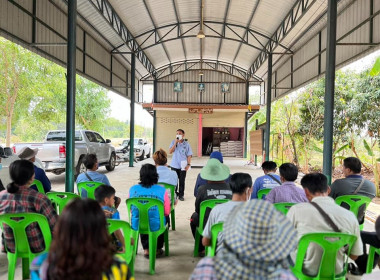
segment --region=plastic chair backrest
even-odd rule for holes
[[[132,229],[129,223],[125,221],[112,219],[107,219],[108,231],[111,234],[118,230],[121,230],[123,234],[125,243],[125,252],[123,253],[117,253],[117,255],[119,255],[123,257],[126,262],[130,265],[131,261],[134,260],[135,251],[135,246],[131,246],[131,237],[134,238],[135,243],[137,243],[137,239],[136,238],[137,236],[136,231],[132,230]]]
[[[206,200],[202,202],[201,202],[200,206],[199,221],[199,227],[200,232],[203,232],[204,226],[204,218],[207,208],[214,208],[216,205],[224,203],[230,201],[229,199],[209,199],[211,200]]]
[[[166,230],[165,222],[164,209],[164,205],[162,201],[158,199],[145,197],[140,197],[136,198],[130,198],[126,200],[129,216],[133,207],[137,207],[139,214],[139,226],[138,231],[143,234],[147,234],[150,232],[149,213],[148,213],[150,209],[157,209],[159,213],[160,221],[160,229],[157,231],[162,232]]]
[[[210,247],[207,255],[210,257],[216,256],[215,255],[218,239],[219,234],[222,230],[223,232],[223,226],[224,222],[220,222],[213,225],[212,224],[211,231],[211,247]]]
[[[322,233],[312,233],[303,235],[299,241],[295,265],[291,270],[298,279],[343,279],[347,271],[348,257],[353,246],[357,239],[356,236],[344,233],[328,232],[324,232]],[[303,273],[303,261],[305,258],[310,243],[315,243],[319,245],[323,251],[322,257],[317,275],[312,277],[308,276]],[[344,257],[344,264],[342,273],[336,276],[335,269],[338,251],[346,246],[348,244],[348,249]]]
[[[279,211],[285,215],[286,215],[289,210],[292,206],[296,204],[297,203],[289,203],[285,202],[283,203],[274,203],[274,207]]]
[[[169,190],[171,201],[171,209],[173,209],[175,204],[175,188],[176,186],[170,184],[164,183],[159,182],[158,185],[161,185],[166,188],[165,189]]]
[[[342,206],[342,202],[348,204],[350,208],[349,210],[354,213],[354,214],[358,219],[362,220],[363,216],[365,213],[365,211],[371,201],[371,198],[365,196],[357,195],[344,195],[336,198],[335,201],[338,205]],[[358,211],[362,209],[363,211]],[[362,223],[362,221],[358,222]],[[362,206],[365,205],[364,207]],[[360,215],[361,217],[358,216]]]
[[[267,194],[273,189],[270,188],[265,188],[258,191],[258,199],[264,199]]]
[[[84,189],[87,193],[87,198],[95,199],[95,197],[94,193],[97,187],[104,184],[101,182],[86,181],[88,182],[83,182],[77,183],[78,190],[78,194],[83,198],[82,196],[82,192]]]
[[[70,201],[75,198],[80,198],[80,196],[76,194],[68,192],[48,192],[46,195],[51,201],[56,210],[57,214],[61,214],[64,208],[67,204]]]
[[[5,214],[0,214],[0,226],[3,230],[3,224],[5,224],[11,228],[13,232],[14,236],[15,244],[15,252],[33,254],[30,249],[26,232],[26,227],[35,222],[39,225],[44,239],[45,245],[45,249],[42,253],[48,251],[51,241],[51,233],[49,225],[47,219],[44,215],[36,213],[9,213]]]
[[[372,246],[371,245],[369,250],[368,257],[366,270],[366,274],[370,274],[372,271],[374,267],[374,263],[375,255],[376,254],[380,255],[380,248],[376,248]]]
[[[39,192],[45,194],[45,191],[41,182],[42,181],[40,181],[36,179],[34,179],[34,180],[30,186],[30,187],[34,185],[35,185],[38,191]]]

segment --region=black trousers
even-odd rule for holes
[[[375,232],[368,232],[362,231],[361,234],[361,238],[363,242],[363,250],[364,254],[360,256],[359,256],[355,262],[361,272],[365,273],[367,264],[368,256],[367,250],[366,246],[367,244],[377,248],[380,248],[380,241],[377,237]],[[375,267],[379,259],[379,254],[378,256],[375,252],[374,264],[374,268]]]
[[[148,250],[149,248],[149,236],[146,234],[140,234],[141,242],[144,250]],[[164,233],[157,238],[157,250],[160,249],[162,249],[164,244]]]
[[[196,212],[194,212],[191,217],[190,221],[190,225],[193,236],[195,239],[195,235],[196,229],[199,225],[199,214]],[[205,250],[205,248],[202,243],[202,240],[203,236],[200,236],[200,241],[198,249],[199,252],[201,252]],[[205,223],[204,224],[205,226]]]
[[[149,235],[147,234],[140,234],[141,242],[142,245],[144,250],[148,250],[149,248]],[[164,233],[157,238],[157,250],[160,249],[162,249],[164,244]],[[168,224],[170,228],[170,216],[165,216],[166,220],[166,224]]]
[[[185,185],[186,171],[184,170],[173,168],[172,168],[177,174],[179,181],[179,183],[177,184],[175,192],[177,193],[179,197],[184,197]]]

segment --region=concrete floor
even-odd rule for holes
[[[191,233],[189,223],[190,217],[194,210],[194,205],[195,199],[193,195],[193,190],[197,176],[200,171],[200,167],[204,166],[208,158],[204,157],[202,158],[194,158],[192,162],[193,168],[188,171],[186,180],[185,201],[179,202],[176,208],[176,231],[170,230],[169,234],[170,256],[156,259],[156,274],[152,276],[149,275],[149,261],[143,257],[141,242],[139,245],[139,249],[135,264],[135,279],[187,279],[191,274],[195,266],[200,259],[192,256],[194,240]],[[144,161],[135,163],[135,167],[131,168],[126,164],[122,164],[116,167],[115,171],[111,172],[107,172],[103,166],[99,171],[107,175],[110,181],[115,188],[118,196],[124,201],[127,197],[130,187],[138,182],[140,166],[145,163],[153,163],[153,159],[145,159]],[[250,174],[253,179],[262,175],[261,169],[252,165],[246,165],[247,161],[243,159],[225,158],[224,162],[230,167],[231,173],[240,172],[246,172]],[[52,184],[54,191],[64,191],[65,174],[58,175],[48,174]],[[7,275],[7,260],[5,254],[0,254],[0,279],[6,279]],[[127,220],[128,217],[125,203],[122,203],[119,208],[121,218]],[[380,271],[376,270],[373,274],[369,275],[364,279],[380,279]],[[373,223],[366,222],[364,230],[373,231],[374,227]],[[21,267],[19,263],[17,269],[15,279],[21,279]]]

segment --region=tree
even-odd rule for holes
[[[30,97],[33,92],[34,78],[35,68],[39,66],[33,62],[33,58],[28,51],[4,39],[0,38],[0,113],[6,128],[6,146],[10,146],[12,127],[12,123],[16,120],[15,113],[17,111],[23,110],[27,111],[29,106]]]
[[[374,76],[369,75],[368,71],[362,73],[360,81],[358,83],[357,89],[357,93],[350,107],[351,118],[354,122],[357,130],[361,131],[364,129],[368,131],[368,136],[376,138],[374,139],[380,140],[380,109],[380,75]]]
[[[107,93],[105,89],[94,83],[82,77],[77,76],[76,83],[77,81],[76,92],[76,120],[77,124],[86,129],[99,130],[103,129],[103,123],[107,118],[110,111],[111,100],[107,97]]]
[[[336,151],[340,150],[340,146],[348,142],[349,136],[348,138],[349,133],[353,128],[354,123],[351,118],[349,107],[356,94],[356,85],[359,81],[359,77],[356,73],[337,71],[336,75],[335,84],[334,109],[333,118],[333,156],[333,168],[335,165],[335,156],[337,155]],[[323,78],[311,84],[307,91],[312,91],[312,98],[310,99],[308,95],[303,95],[299,100],[302,108],[300,112],[301,124],[300,132],[303,136],[307,135],[318,140],[323,140],[323,126],[324,118],[320,117],[321,112],[324,112],[325,79]]]

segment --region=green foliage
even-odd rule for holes
[[[10,125],[8,139],[10,143],[10,132],[15,141],[29,142],[42,141],[49,130],[66,128],[66,79],[65,74],[66,70],[58,65],[35,54],[7,40],[0,38],[0,137],[5,139],[7,124]],[[111,101],[107,95],[107,90],[80,76],[76,77],[76,127],[98,131],[106,137],[113,138],[128,138],[130,129],[129,121],[124,123],[109,117]],[[135,136],[151,138],[154,130],[135,125]]]
[[[363,143],[366,150],[369,156],[373,157],[374,155],[373,151],[365,139],[363,139]]]
[[[103,128],[103,123],[108,116],[109,115],[111,102],[107,95],[106,89],[105,89],[90,81],[81,77],[77,76],[76,83],[77,81],[76,92],[76,121],[77,125],[86,129],[91,129],[97,131]]]
[[[366,72],[362,73],[358,82],[357,87],[357,93],[355,96],[355,98],[349,108],[350,110],[351,118],[355,126],[357,132],[367,130],[369,136],[380,140],[380,109],[380,75],[378,75],[373,77],[369,75],[367,70]]]
[[[376,60],[374,65],[370,72],[371,77],[372,76],[375,76],[380,74],[380,57],[378,58],[376,59],[378,60]]]
[[[258,125],[265,123],[266,117],[266,108],[263,107],[250,118],[248,124],[248,129],[251,131],[256,129],[256,120],[258,121]]]

